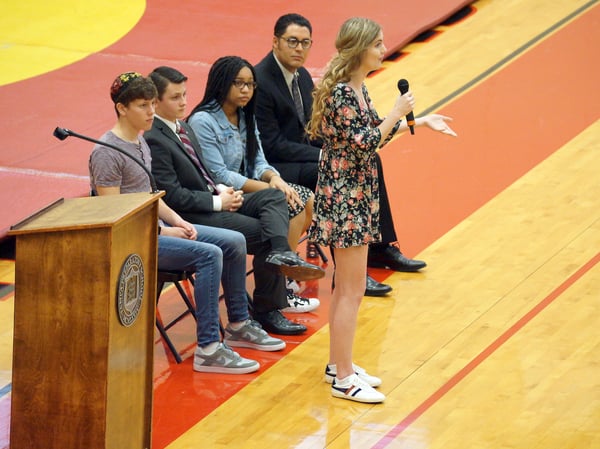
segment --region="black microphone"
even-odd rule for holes
[[[408,125],[411,134],[414,135],[414,129],[415,121],[413,112],[411,110],[406,116],[407,125]],[[401,94],[405,94],[409,89],[409,84],[407,80],[405,79],[400,79],[397,84],[397,86]]]
[[[98,144],[108,147],[117,151],[125,155],[131,159],[139,165],[146,173],[150,181],[152,189],[151,193],[158,193],[159,191],[157,188],[155,180],[153,176],[146,166],[138,159],[129,153],[122,149],[109,143],[102,141],[83,135],[77,133],[68,129],[64,128],[56,127],[53,133],[54,136],[60,140],[65,140],[67,137],[72,136]]]

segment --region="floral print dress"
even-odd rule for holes
[[[398,130],[400,121],[396,124],[385,140],[381,142],[381,133],[377,127],[382,121],[375,110],[364,83],[361,90],[368,105],[360,107],[359,99],[351,87],[345,83],[337,83],[327,101],[322,125],[323,145],[319,162],[313,221],[309,230],[310,240],[322,245],[337,248],[366,245],[381,240],[379,225],[379,191],[377,171],[374,155],[377,149],[389,141]]]

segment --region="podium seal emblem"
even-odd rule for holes
[[[119,277],[118,285],[117,304],[117,314],[122,325],[128,327],[134,323],[138,315],[141,308],[144,289],[144,270],[142,261],[139,255],[135,254],[130,254],[122,265]]]

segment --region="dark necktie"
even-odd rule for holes
[[[215,183],[199,159],[185,130],[180,124],[177,124],[177,133],[180,138],[183,145],[186,151],[194,163],[200,170],[203,176],[207,182],[209,190],[214,193],[218,192]]]
[[[292,95],[295,106],[300,120],[303,125],[305,122],[305,118],[301,98],[298,82],[298,75],[297,73],[293,76],[292,83]]]

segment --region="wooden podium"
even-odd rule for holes
[[[151,447],[152,396],[153,392],[153,352],[156,288],[158,199],[162,194],[140,193],[60,200],[13,227],[8,234],[16,236],[15,296],[10,449],[46,448],[51,449],[146,449]]]

